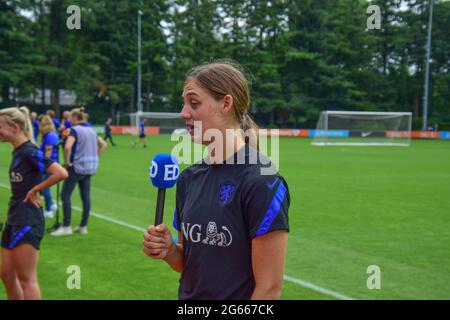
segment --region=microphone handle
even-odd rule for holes
[[[159,225],[162,223],[163,219],[164,206],[166,189],[164,188],[160,189],[158,189],[157,202],[156,206],[155,221],[155,226]]]

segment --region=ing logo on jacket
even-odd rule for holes
[[[191,242],[196,243],[201,242],[201,243],[213,246],[226,247],[230,246],[232,242],[232,235],[230,231],[226,226],[222,226],[221,228],[223,232],[219,232],[217,226],[216,222],[209,222],[206,228],[205,235],[203,234],[202,229],[202,225],[198,224],[182,223],[182,231],[186,239]]]

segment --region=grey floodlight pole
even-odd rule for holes
[[[137,111],[138,113],[142,112],[141,95],[141,17],[143,13],[142,11],[138,10],[138,53],[137,57],[138,69],[137,92]]]
[[[432,24],[434,0],[429,0],[429,15],[428,30],[426,50],[426,66],[425,77],[424,88],[423,103],[422,130],[427,130],[428,106],[429,98],[428,100],[429,92],[429,76],[430,70],[431,48]]]

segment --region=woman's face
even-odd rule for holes
[[[0,117],[0,142],[7,141],[11,141],[17,133],[18,128],[7,123],[4,117]]]
[[[74,116],[70,115],[69,117],[69,121],[70,121],[72,125],[74,125],[78,124],[78,120]]]
[[[222,114],[221,109],[223,105],[223,101],[216,101],[206,90],[202,88],[193,81],[189,81],[184,88],[182,96],[184,101],[184,104],[180,114],[181,118],[186,122],[187,129],[191,135],[193,141],[197,143],[207,144],[212,141],[205,141],[204,136],[205,131],[209,129],[216,129],[220,130],[224,129],[225,123],[224,115]]]

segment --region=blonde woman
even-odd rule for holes
[[[41,142],[40,149],[43,154],[54,162],[59,163],[58,145],[59,141],[51,116],[45,115],[40,118],[39,126],[39,130],[42,137]],[[53,202],[50,187],[42,191],[45,200],[44,217],[47,218],[53,218],[53,213],[57,208],[57,203]],[[44,179],[47,179],[49,175],[44,172]]]
[[[8,299],[41,299],[41,295],[37,277],[37,268],[39,257],[39,247],[44,234],[45,224],[41,206],[39,193],[67,177],[68,173],[65,169],[45,156],[33,142],[33,131],[27,107],[19,108],[8,108],[0,110],[0,141],[10,142],[14,149],[12,161],[9,172],[12,196],[9,202],[8,216],[1,242],[1,279],[5,286]],[[49,178],[43,181],[43,173],[49,173]]]
[[[53,236],[65,236],[72,235],[74,232],[82,234],[88,234],[87,226],[90,213],[91,203],[90,193],[91,185],[91,178],[97,171],[99,163],[99,157],[105,150],[107,146],[105,142],[98,136],[92,127],[86,125],[87,115],[83,107],[72,109],[70,115],[71,129],[64,146],[64,151],[65,167],[67,168],[69,175],[68,179],[64,182],[61,193],[61,198],[63,205],[64,218],[63,225],[52,233]],[[71,227],[71,196],[77,184],[79,187],[83,210],[80,225],[73,229]]]

